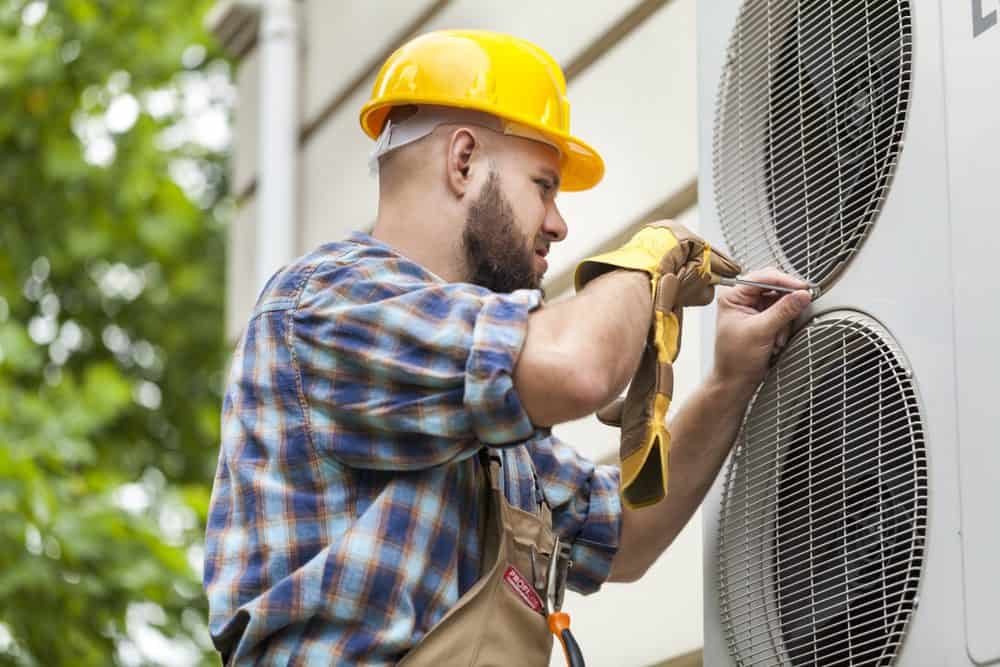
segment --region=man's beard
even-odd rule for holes
[[[520,232],[516,224],[512,208],[502,193],[497,172],[492,168],[478,198],[470,207],[462,238],[469,274],[468,281],[499,293],[508,293],[518,289],[538,289],[540,285],[540,276],[536,274],[533,263],[534,252],[531,240]]]

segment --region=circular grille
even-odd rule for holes
[[[714,187],[720,223],[730,249],[747,270],[771,265],[826,287],[864,240],[885,194],[901,144],[910,91],[911,33],[909,1],[903,0],[745,0],[731,39],[719,93],[714,140]]]
[[[850,666],[889,665],[893,660],[914,607],[923,556],[927,510],[927,464],[919,405],[906,361],[886,331],[871,318],[849,311],[836,311],[816,318],[795,336],[757,392],[745,418],[726,475],[720,520],[719,575],[722,616],[731,652],[740,665]]]

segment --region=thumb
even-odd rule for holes
[[[784,296],[765,310],[759,313],[753,318],[756,330],[763,336],[770,338],[775,336],[796,319],[811,302],[811,297],[807,291],[800,290]]]

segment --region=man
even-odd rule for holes
[[[711,300],[711,273],[739,270],[686,230],[669,222],[650,227],[621,249],[582,265],[577,296],[545,306],[539,289],[549,250],[569,232],[554,199],[560,189],[588,189],[600,180],[604,167],[597,152],[569,133],[565,82],[557,64],[536,46],[511,37],[478,31],[445,31],[416,38],[389,58],[361,115],[362,128],[374,139],[380,191],[375,231],[328,244],[279,271],[265,287],[234,357],[224,406],[222,447],[209,516],[205,576],[213,638],[226,661],[241,664],[545,664],[551,644],[543,595],[554,587],[548,563],[568,568],[568,585],[584,593],[596,591],[604,581],[636,581],[678,534],[706,493],[729,451],[748,400],[765,373],[769,358],[810,298],[802,290],[775,301],[748,287],[721,294],[714,369],[671,423],[673,445],[662,424],[672,382],[669,366],[679,342],[681,308]],[[618,396],[635,374],[623,411],[624,482],[615,467],[594,465],[551,434],[550,426],[593,413]],[[770,269],[752,277],[798,288],[806,285]],[[568,544],[570,563],[558,560],[559,544]]]

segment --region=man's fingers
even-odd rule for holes
[[[811,302],[811,297],[808,291],[801,290],[786,295],[765,310],[759,313],[753,317],[755,325],[762,336],[773,339],[793,322]]]
[[[750,312],[758,311],[756,315],[751,316],[752,325],[760,337],[773,341],[780,348],[787,343],[790,326],[812,301],[808,283],[796,277],[787,274],[773,267],[768,267],[747,273],[742,277],[752,281],[796,289],[797,291],[780,295],[759,287],[740,284],[733,286],[727,300],[732,305]]]
[[[742,279],[783,287],[806,290],[810,289],[810,284],[800,279],[772,267],[762,269],[755,270],[741,276]],[[763,294],[769,292],[764,288],[742,284],[737,284],[731,287],[742,301],[754,301]]]
[[[756,286],[741,284],[737,284],[727,289],[727,301],[734,304],[751,307],[759,311],[770,308],[782,295]],[[748,280],[770,284],[778,286],[805,290],[809,288],[809,284],[802,280],[786,274],[775,268],[769,267],[750,272],[741,277]]]

